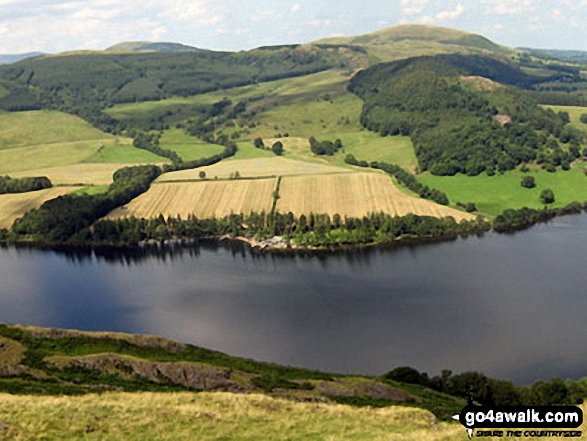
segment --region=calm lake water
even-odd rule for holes
[[[455,371],[474,370],[522,384],[554,376],[577,378],[587,376],[587,288],[587,215],[562,218],[514,235],[489,235],[433,245],[374,250],[317,257],[254,255],[246,251],[208,245],[147,256],[78,254],[17,248],[0,248],[0,322],[88,330],[104,330],[155,334],[244,357],[342,373],[380,374],[404,364],[435,375],[445,368]]]

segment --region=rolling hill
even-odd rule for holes
[[[205,50],[190,46],[178,43],[166,42],[133,41],[131,42],[122,42],[107,48],[106,51],[115,52],[205,52]]]
[[[443,53],[483,53],[501,57],[507,57],[514,54],[515,50],[501,46],[482,36],[467,32],[450,28],[435,26],[405,24],[383,29],[370,34],[348,37],[334,37],[316,41],[317,44],[329,44],[354,45],[365,48],[369,53],[381,61],[391,61],[403,58],[425,55],[435,55]]]

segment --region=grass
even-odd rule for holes
[[[75,190],[74,188],[64,187],[58,187],[45,190],[38,191],[19,194],[10,194],[0,195],[0,228],[7,228],[11,227],[15,220],[21,217],[30,210],[40,207],[46,201],[71,192]]]
[[[575,128],[587,134],[587,124],[582,123],[580,120],[581,114],[587,114],[587,107],[567,106],[546,106],[542,106],[551,109],[556,112],[564,111],[569,113],[571,121],[570,125]]]
[[[40,169],[84,163],[102,163],[123,164],[146,163],[161,163],[167,160],[129,145],[132,140],[113,136],[100,131],[78,117],[54,111],[32,111],[0,114],[0,173],[17,173],[27,171],[34,174]],[[66,180],[62,183],[72,183]]]
[[[104,193],[108,190],[109,186],[110,185],[93,185],[95,186],[91,186],[80,188],[80,189],[73,192],[72,194],[81,195],[96,195]]]
[[[347,173],[349,169],[329,165],[328,163],[311,163],[293,160],[282,157],[277,157],[272,152],[270,157],[265,157],[253,159],[249,159],[225,161],[209,166],[196,169],[184,170],[165,174],[158,179],[158,182],[185,181],[186,180],[199,180],[199,172],[204,171],[208,179],[213,179],[217,177],[220,179],[227,179],[234,175],[237,170],[242,178],[251,178],[270,177],[294,175],[336,173]]]
[[[151,439],[170,440],[196,439],[203,440],[275,440],[279,439],[300,440],[434,440],[463,440],[464,429],[457,423],[438,423],[431,413],[420,409],[401,407],[391,407],[383,409],[362,408],[358,409],[349,406],[312,403],[297,403],[256,394],[244,395],[225,393],[139,393],[135,394],[107,393],[77,397],[37,397],[2,395],[0,401],[0,435],[23,440],[44,439],[114,439],[137,440]]]
[[[188,393],[118,393],[70,397],[43,397],[0,395],[0,436],[10,439],[28,440],[47,439],[71,440],[75,439],[176,440],[269,440],[324,441],[334,440],[357,441],[413,441],[460,441],[466,439],[465,429],[458,422],[438,422],[430,412],[416,408],[397,406],[378,409],[370,407],[356,408],[345,405],[295,402],[254,394],[247,395],[218,392]],[[585,422],[579,430],[586,431]],[[526,438],[531,441],[538,438]]]
[[[22,147],[67,142],[97,140],[115,140],[114,136],[102,132],[80,118],[56,111],[31,111],[0,114],[0,150]]]
[[[90,140],[88,141],[81,141],[65,142],[32,146],[23,147],[12,149],[0,150],[0,173],[10,173],[56,166],[64,166],[81,163],[95,155],[104,143],[104,140]]]
[[[554,191],[556,200],[553,206],[563,206],[575,201],[587,201],[587,176],[584,175],[582,166],[577,166],[566,172],[560,170],[556,173],[538,172],[531,172],[527,175],[535,177],[536,188],[531,189],[522,188],[520,184],[522,177],[526,175],[518,170],[491,177],[484,174],[476,177],[470,177],[462,175],[451,177],[439,177],[427,175],[421,175],[417,178],[424,184],[445,192],[452,202],[475,202],[479,211],[491,215],[498,215],[508,208],[521,208],[525,206],[531,208],[540,208],[544,206],[539,199],[540,191],[549,187]]]
[[[223,217],[233,213],[270,212],[273,201],[273,193],[275,186],[275,179],[254,180],[212,181],[160,184],[153,185],[149,191],[135,199],[125,207],[116,210],[110,214],[108,218],[115,218],[131,216],[146,218],[153,218],[162,214],[166,217],[180,215],[185,219],[191,214],[195,215],[200,218]]]
[[[209,144],[188,135],[183,130],[175,129],[171,129],[166,131],[165,131],[160,141],[161,148],[168,150],[174,151],[185,161],[197,160],[198,159],[210,157],[223,152],[225,147],[213,144]]]
[[[148,151],[136,148],[131,145],[110,144],[101,146],[96,154],[91,157],[84,160],[83,163],[103,163],[126,164],[164,163],[171,162],[167,159],[154,154]]]
[[[238,150],[236,154],[232,157],[229,158],[225,161],[235,161],[247,159],[266,158],[274,158],[275,154],[271,151],[267,150],[259,149],[254,146],[252,142],[247,141],[245,142],[237,142]]]
[[[115,172],[124,166],[123,164],[112,163],[110,164],[75,164],[36,169],[18,172],[10,173],[10,176],[15,177],[38,176],[46,176],[51,180],[54,185],[106,185],[111,183]]]
[[[343,161],[343,156],[347,154],[352,154],[359,160],[365,160],[369,162],[376,161],[396,164],[409,170],[414,171],[417,164],[417,160],[414,149],[413,143],[409,137],[403,136],[382,137],[375,133],[367,131],[363,131],[356,133],[344,133],[340,137],[344,147],[344,155],[337,156],[338,161]]]
[[[286,177],[282,179],[280,191],[280,198],[277,203],[277,211],[283,213],[292,212],[297,215],[316,213],[338,214],[342,216],[362,217],[374,212],[383,212],[392,215],[404,216],[410,213],[439,217],[452,216],[458,220],[472,217],[466,213],[436,204],[430,201],[406,195],[396,187],[388,176],[382,174],[368,173],[351,173],[351,174],[293,177]]]

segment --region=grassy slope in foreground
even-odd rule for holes
[[[384,441],[462,441],[467,438],[463,428],[458,422],[439,422],[426,410],[406,407],[394,407],[375,409],[370,407],[357,409],[349,406],[318,403],[299,403],[256,394],[244,395],[218,393],[110,393],[77,397],[44,397],[0,395],[0,437],[15,438],[22,440],[53,439],[68,440],[74,439],[177,440],[301,440],[308,441],[325,440]],[[553,439],[543,437],[539,438],[523,438],[531,441]],[[587,431],[585,422],[578,430]],[[506,437],[499,439],[510,440],[515,438]]]
[[[577,166],[567,172],[561,170],[555,173],[541,172],[535,172],[523,173],[519,171],[513,171],[491,177],[484,174],[474,177],[459,175],[452,177],[442,177],[427,175],[419,175],[417,179],[424,184],[445,192],[452,202],[475,203],[479,211],[492,215],[500,215],[505,209],[526,207],[533,208],[541,208],[545,205],[540,202],[540,192],[544,189],[552,189],[555,195],[554,207],[560,207],[575,201],[582,202],[587,201],[587,178],[583,171],[584,166]],[[534,176],[537,187],[531,189],[522,188],[521,183],[523,176]]]
[[[456,423],[437,422],[433,415],[421,409],[398,407],[379,409],[366,408],[358,409],[348,406],[317,403],[299,403],[257,395],[241,395],[226,393],[176,393],[172,394],[152,393],[125,394],[121,393],[108,393],[100,396],[66,397],[61,398],[0,395],[0,436],[15,437],[22,440],[45,439],[75,439],[79,438],[141,440],[149,439],[172,440],[330,440],[434,440],[445,439],[463,440],[464,430]]]

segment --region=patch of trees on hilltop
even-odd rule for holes
[[[523,92],[507,88],[495,96],[490,92],[471,90],[460,85],[456,76],[471,74],[464,67],[482,58],[477,56],[470,60],[465,56],[456,55],[449,57],[425,57],[378,65],[357,74],[351,81],[349,89],[363,99],[364,103],[361,119],[363,126],[382,135],[406,135],[412,138],[421,170],[442,176],[460,173],[474,176],[486,171],[489,175],[514,169],[521,164],[536,162],[551,172],[559,166],[568,169],[572,161],[580,156],[579,148],[584,139],[583,135],[569,126],[566,116],[541,108]],[[513,77],[515,70],[500,67],[493,69],[493,76],[499,78],[504,72]],[[497,115],[507,115],[507,122],[498,120]],[[484,63],[489,66],[497,61],[490,59]],[[446,60],[461,60],[452,64]],[[570,148],[563,148],[562,144],[568,144]],[[482,71],[492,72],[488,67]]]

